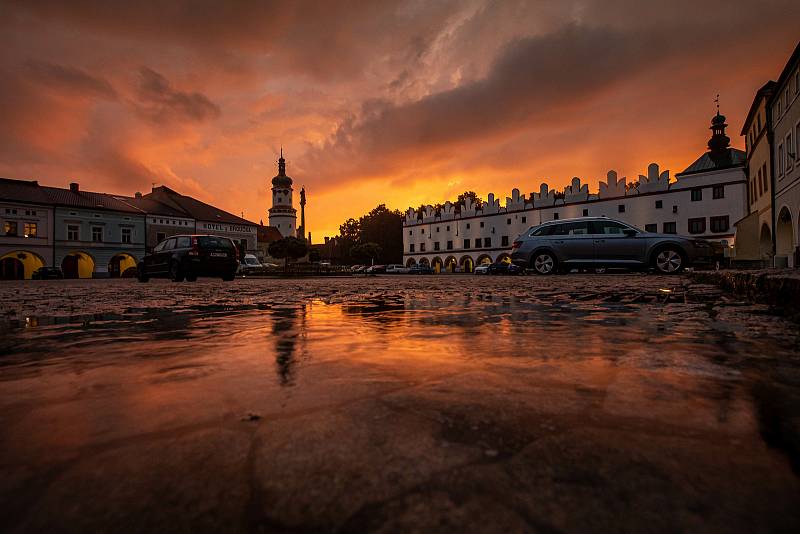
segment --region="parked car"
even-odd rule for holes
[[[381,274],[386,272],[386,265],[373,265],[367,268],[366,268],[364,272],[368,274]]]
[[[350,267],[351,272],[356,273],[362,273],[366,268],[366,266],[362,265],[354,265]]]
[[[241,274],[251,274],[259,272],[264,270],[264,266],[260,263],[255,255],[251,254],[245,254],[243,261],[239,265],[238,272]]]
[[[63,279],[64,275],[60,267],[41,267],[32,272],[32,279],[38,280],[53,279]]]
[[[481,264],[474,268],[474,274],[479,275],[489,274],[489,272],[490,264]]]
[[[434,270],[430,266],[422,264],[416,264],[409,269],[409,274],[433,274]]]
[[[400,264],[391,264],[386,266],[386,274],[408,274],[411,269]]]
[[[517,265],[512,263],[504,262],[496,262],[488,265],[488,273],[494,275],[517,275],[523,273],[523,269]]]
[[[532,268],[535,273],[545,275],[577,268],[604,268],[653,269],[660,274],[674,274],[695,263],[711,262],[712,248],[708,241],[675,235],[645,232],[624,222],[603,217],[584,217],[573,219],[555,220],[533,227],[515,240],[512,246],[512,261],[522,268]]]
[[[152,277],[168,277],[174,281],[195,281],[199,276],[220,277],[227,282],[233,280],[238,268],[237,249],[232,240],[226,237],[211,235],[177,235],[160,242],[151,253],[144,256],[137,268],[139,282],[146,282]]]

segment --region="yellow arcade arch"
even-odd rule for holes
[[[45,265],[44,261],[39,255],[29,251],[21,250],[6,253],[0,257],[0,263],[3,267],[1,276],[5,279],[7,274],[9,279],[20,278],[14,274],[21,272],[23,279],[31,279],[33,272]],[[21,269],[18,268],[21,264]]]

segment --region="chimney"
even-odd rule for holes
[[[80,192],[79,191],[79,184],[75,182],[73,182],[69,184],[69,188],[71,192],[76,193]]]
[[[135,198],[137,199],[141,199],[142,197],[142,193],[137,191],[135,194]]]

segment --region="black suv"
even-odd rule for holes
[[[198,276],[220,277],[227,282],[233,280],[238,268],[238,251],[232,240],[226,237],[210,235],[177,235],[160,242],[151,253],[146,255],[137,267],[137,275],[140,282],[147,282],[150,277],[167,277],[177,282],[185,280],[196,281]]]

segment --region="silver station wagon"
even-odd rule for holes
[[[574,268],[603,268],[654,269],[657,273],[668,274],[678,273],[691,264],[712,261],[712,247],[708,241],[675,235],[645,232],[626,223],[604,217],[585,217],[581,218],[557,220],[532,227],[513,242],[511,258],[514,263],[542,275],[567,271]]]

